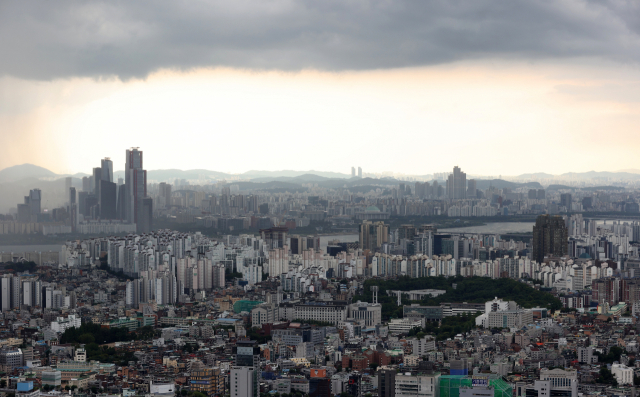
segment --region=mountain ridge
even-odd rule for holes
[[[195,169],[183,170],[171,168],[168,169],[147,170],[147,179],[152,181],[173,183],[175,179],[198,180],[228,180],[232,181],[236,179],[258,183],[274,181],[297,183],[307,183],[312,182],[323,183],[331,181],[331,185],[343,184],[347,185],[362,184],[365,180],[374,181],[403,181],[403,179],[390,177],[372,178],[354,178],[349,174],[335,172],[310,170],[306,171],[284,170],[275,171],[255,170],[250,170],[243,173],[235,174],[203,169]],[[640,170],[630,169],[618,171],[605,171],[571,172],[555,175],[542,172],[534,173],[527,173],[504,179],[488,179],[476,178],[480,187],[495,181],[504,181],[497,184],[506,187],[510,187],[503,182],[510,181],[517,185],[530,183],[529,181],[537,179],[544,179],[560,181],[564,179],[584,181],[592,180],[597,184],[603,185],[602,179],[617,179],[631,181],[640,180]],[[13,182],[31,178],[44,178],[48,179],[69,177],[80,178],[91,175],[85,173],[65,174],[57,174],[43,167],[28,163],[0,169],[0,182]],[[114,179],[124,178],[124,170],[114,171]],[[411,184],[417,176],[406,175],[404,181]],[[423,174],[421,178],[425,176],[431,174]],[[414,179],[409,182],[405,179]]]

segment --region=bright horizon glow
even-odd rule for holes
[[[114,161],[114,171],[124,169],[125,149],[136,145],[143,151],[145,169],[205,169],[236,174],[252,170],[311,170],[349,173],[352,166],[361,166],[365,173],[395,172],[418,176],[451,170],[456,164],[472,175],[514,175],[536,172],[559,174],[566,172],[607,171],[638,168],[634,157],[640,146],[636,132],[640,114],[638,84],[634,68],[615,64],[541,63],[489,62],[463,62],[431,67],[336,73],[308,70],[297,72],[254,71],[224,68],[183,71],[161,70],[142,80],[130,80],[77,78],[40,82],[0,77],[0,130],[9,132],[0,135],[0,144],[9,149],[0,160],[0,169],[29,162],[62,174],[88,173],[106,156]]]

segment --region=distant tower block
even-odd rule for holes
[[[400,306],[401,306],[401,297],[402,291],[397,291],[397,305]]]
[[[373,296],[373,304],[377,304],[378,302],[378,293],[379,287],[377,286],[372,286],[371,289]]]

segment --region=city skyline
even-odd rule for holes
[[[626,0],[496,1],[325,0],[59,1],[0,1],[0,205],[0,397],[636,397],[640,379],[640,181],[638,128],[640,116],[640,3]]]

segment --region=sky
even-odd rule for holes
[[[59,173],[89,172],[104,157],[112,157],[116,171],[124,167],[126,149],[135,146],[144,151],[145,169],[207,169],[238,174],[250,170],[310,169],[349,173],[352,166],[361,166],[365,172],[392,172],[421,175],[448,171],[455,165],[473,175],[514,175],[533,172],[558,173],[636,169],[640,138],[640,3],[633,1],[590,1],[568,0],[540,1],[316,1],[112,1],[0,2],[0,148],[0,169],[29,162]]]

